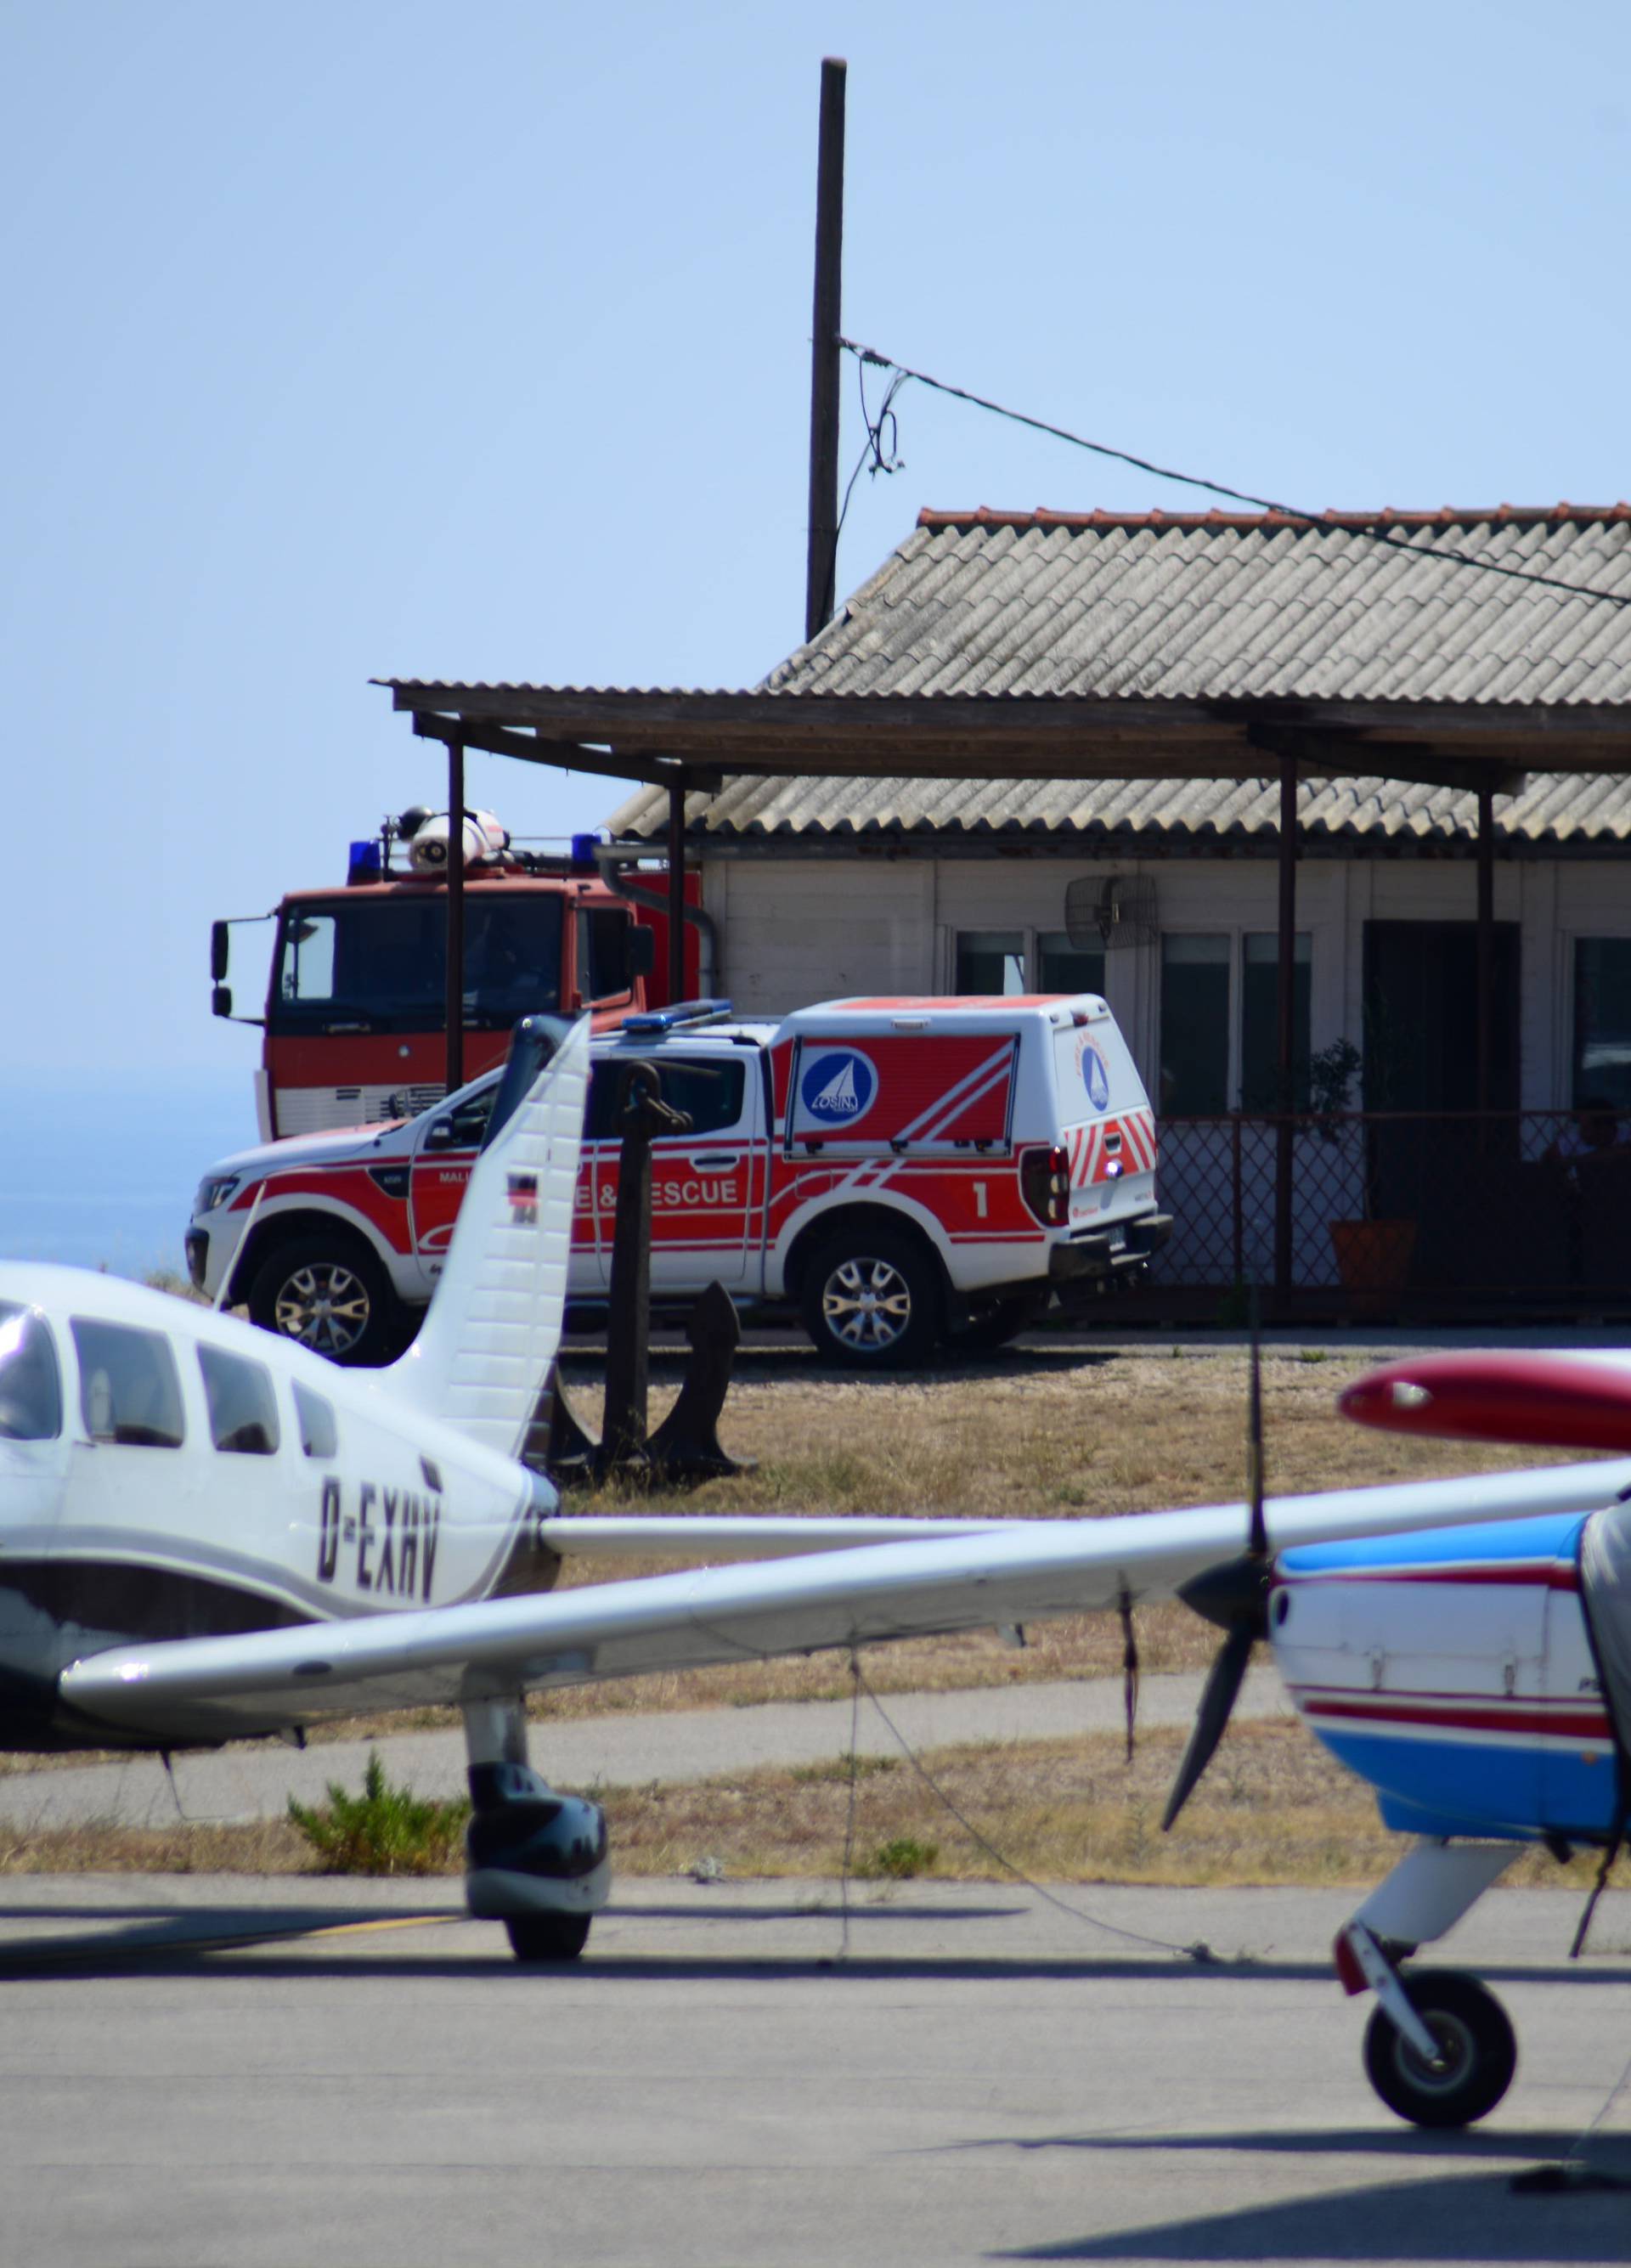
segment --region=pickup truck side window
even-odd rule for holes
[[[449,1146],[461,1149],[479,1147],[485,1136],[498,1090],[496,1084],[462,1104],[447,1117],[449,1130]]]
[[[659,1074],[661,1099],[692,1117],[692,1135],[710,1134],[737,1125],[742,1115],[747,1065],[742,1058],[687,1058],[665,1053],[653,1057],[618,1057],[601,1059],[592,1068],[584,1135],[589,1139],[617,1139],[617,1117],[623,1074],[637,1060]]]
[[[170,1344],[161,1333],[76,1316],[70,1321],[80,1371],[82,1418],[87,1432],[93,1442],[180,1447],[185,1436],[179,1381]]]
[[[275,1393],[269,1373],[262,1364],[204,1344],[197,1351],[203,1381],[213,1444],[218,1452],[267,1455],[275,1454],[279,1445],[279,1426]]]

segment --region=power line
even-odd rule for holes
[[[1244,491],[1228,484],[1162,464],[1113,446],[1098,442],[915,369],[847,338],[840,336],[839,346],[855,356],[860,364],[897,373],[889,398],[891,403],[900,385],[912,381],[1019,425],[1166,481],[1197,489],[1229,501],[1303,521],[1316,527],[1331,526],[1325,514]],[[1344,532],[1421,560],[1452,563],[1618,608],[1631,607],[1631,593],[1610,592],[1486,558],[1443,544],[1424,549],[1405,534],[1362,525],[1344,526]],[[874,469],[893,469],[882,463]]]

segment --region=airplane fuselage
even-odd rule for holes
[[[1276,1661],[1295,1705],[1330,1752],[1375,1788],[1385,1825],[1414,1836],[1603,1842],[1612,1831],[1616,1801],[1615,1746],[1582,1602],[1579,1550],[1584,1519],[1570,1513],[1496,1525],[1435,1530],[1292,1551],[1280,1558],[1268,1618]]]
[[[27,1749],[110,1745],[118,1736],[62,1707],[56,1681],[71,1661],[118,1646],[187,1637],[212,1637],[469,1601],[551,1585],[559,1562],[535,1542],[538,1522],[557,1508],[552,1488],[446,1425],[402,1411],[369,1373],[342,1372],[293,1344],[146,1288],[49,1267],[0,1266],[0,1746]],[[219,1737],[201,1718],[197,1737]]]

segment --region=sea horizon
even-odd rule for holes
[[[251,1071],[238,1064],[162,1075],[120,1071],[44,1070],[9,1073],[0,1116],[0,1258],[53,1262],[93,1269],[138,1280],[162,1270],[185,1275],[183,1240],[198,1183],[215,1160],[258,1142]]]

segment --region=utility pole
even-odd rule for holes
[[[835,609],[838,501],[838,453],[845,118],[846,62],[829,56],[822,63],[812,328],[808,516],[805,637],[807,644],[831,617]]]

